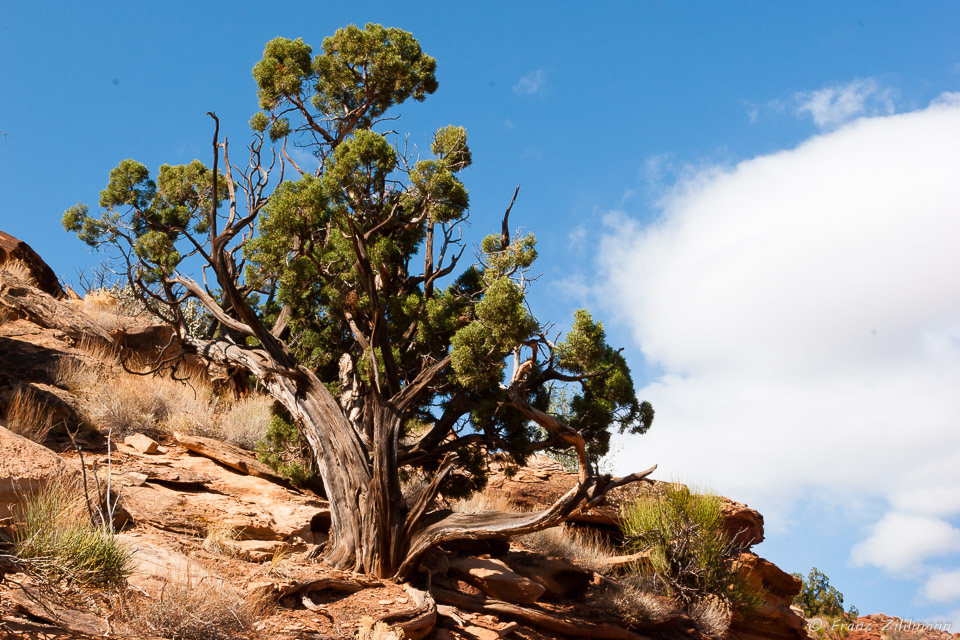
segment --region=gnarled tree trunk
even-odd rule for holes
[[[375,434],[372,443],[377,445],[371,457],[364,436],[347,418],[334,397],[312,372],[302,367],[290,368],[278,364],[265,351],[246,349],[225,340],[205,341],[187,337],[184,341],[184,347],[218,364],[243,367],[263,383],[272,396],[283,405],[297,422],[312,451],[330,503],[331,523],[330,536],[324,559],[333,566],[350,569],[380,577],[392,577],[406,550],[399,538],[403,504],[397,480],[395,448],[389,445],[389,439],[399,433],[400,418],[387,407],[381,407],[374,423]]]

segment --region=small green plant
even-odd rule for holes
[[[634,550],[645,552],[647,560],[639,569],[655,592],[674,598],[682,606],[690,610],[700,607],[704,601],[718,598],[730,608],[742,611],[753,609],[761,603],[763,596],[747,583],[739,573],[737,564],[738,550],[726,537],[720,500],[717,496],[695,494],[682,485],[664,485],[657,495],[642,497],[624,506],[621,511],[622,528],[626,544]]]
[[[109,524],[94,525],[81,489],[75,483],[58,482],[28,496],[15,514],[19,523],[14,532],[14,554],[23,559],[29,561],[34,570],[56,580],[67,580],[91,586],[110,586],[122,583],[132,571],[132,553],[119,542]]]
[[[258,459],[269,466],[273,471],[290,480],[293,485],[298,486],[306,482],[315,475],[315,469],[306,443],[295,426],[279,415],[274,415],[264,436],[256,445],[256,450]]]
[[[859,615],[857,608],[852,606],[845,612],[844,607],[844,595],[830,584],[828,576],[814,566],[805,578],[799,573],[792,574],[801,579],[803,583],[800,593],[794,598],[794,605],[800,608],[808,618],[816,617],[837,618],[849,621],[856,619]]]

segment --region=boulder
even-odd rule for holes
[[[0,427],[0,518],[10,517],[14,513],[12,508],[21,503],[26,495],[39,491],[53,483],[75,474],[74,470],[52,451],[5,428]]]
[[[747,549],[762,542],[764,538],[764,523],[763,516],[757,511],[744,504],[722,497],[721,505],[724,521],[724,529],[728,538],[742,549]]]
[[[21,327],[24,339],[31,334],[42,333],[38,329],[49,329],[48,334],[59,340],[75,344],[83,340],[90,344],[113,345],[113,340],[107,331],[95,320],[67,300],[61,300],[44,291],[15,272],[11,273],[0,270],[0,310],[6,317],[26,321],[27,325]]]
[[[546,595],[554,599],[576,598],[582,596],[586,591],[592,578],[592,572],[587,571],[561,558],[549,557],[542,554],[525,551],[513,551],[504,555],[502,559],[512,570],[544,587]]]
[[[0,230],[0,265],[9,261],[18,261],[26,267],[32,280],[41,291],[60,299],[66,298],[66,294],[61,286],[55,273],[35,251],[27,243]]]
[[[533,604],[547,591],[544,586],[511,570],[506,564],[498,560],[465,557],[450,561],[449,574],[466,582],[493,598],[517,604]]]
[[[132,447],[141,453],[150,455],[158,453],[159,444],[151,438],[143,434],[137,434],[128,436],[124,439],[124,443]]]
[[[739,558],[739,564],[741,575],[753,588],[764,591],[764,603],[755,610],[745,615],[735,613],[730,631],[731,637],[741,638],[745,640],[807,640],[806,619],[792,607],[793,598],[800,592],[802,585],[801,579],[785,572],[774,564],[752,553],[742,553]]]

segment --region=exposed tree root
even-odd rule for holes
[[[419,640],[430,634],[437,622],[437,607],[433,595],[427,591],[421,591],[408,584],[403,585],[418,609],[414,612],[402,612],[381,617],[377,620],[403,630],[405,638],[411,640]]]
[[[452,605],[462,609],[480,613],[511,617],[543,630],[579,637],[586,637],[609,640],[652,640],[647,636],[643,636],[618,626],[605,623],[595,623],[570,617],[559,618],[540,610],[523,607],[505,602],[480,596],[474,596],[435,587],[432,592],[437,600],[445,604]]]

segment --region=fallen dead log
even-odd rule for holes
[[[269,480],[285,486],[290,485],[287,480],[279,476],[267,465],[261,462],[238,447],[210,438],[186,435],[175,431],[174,436],[175,440],[191,451],[244,474]]]
[[[304,581],[285,584],[281,583],[272,583],[270,586],[274,592],[274,597],[278,600],[297,593],[308,593],[316,591],[330,590],[353,593],[369,588],[382,587],[384,583],[376,579],[359,575],[347,577],[336,577],[328,576]]]
[[[524,607],[493,599],[465,594],[441,588],[433,587],[432,592],[437,601],[462,609],[479,613],[510,617],[544,630],[579,637],[587,637],[606,640],[653,640],[647,636],[643,636],[618,626],[606,623],[596,623],[571,617],[559,618],[545,611]]]

